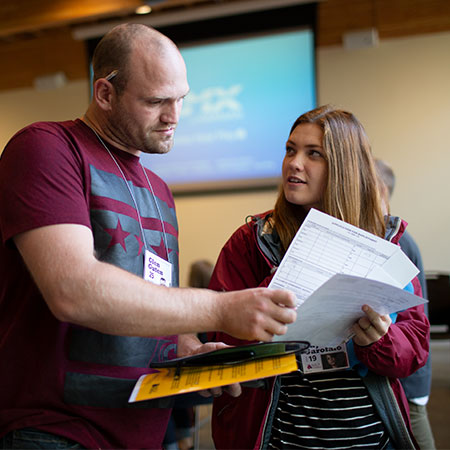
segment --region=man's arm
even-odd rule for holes
[[[219,330],[242,339],[253,340],[270,340],[274,334],[285,334],[286,324],[295,321],[295,298],[292,293],[261,288],[237,292],[219,293],[204,289],[175,289],[155,285],[110,264],[95,259],[92,231],[84,226],[72,224],[61,224],[39,228],[16,235],[14,241],[51,311],[59,320],[85,326],[104,333],[129,336],[153,336],[201,332]]]

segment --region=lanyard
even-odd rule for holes
[[[140,213],[137,202],[134,195],[132,190],[127,181],[123,171],[118,162],[110,150],[101,137],[96,131],[95,129],[91,127],[92,130],[109,155],[116,165],[119,171],[131,197],[133,201],[137,214],[140,229],[143,240],[144,246],[149,251],[146,241]],[[143,172],[148,184],[152,197],[157,209],[162,228],[165,246],[167,261],[169,261],[169,255],[168,250],[167,239],[164,222],[162,216],[154,191],[143,165],[140,163]]]

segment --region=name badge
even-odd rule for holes
[[[157,255],[145,250],[144,263],[144,279],[158,285],[161,285],[169,287],[172,285],[172,264]]]
[[[333,347],[323,347],[313,346],[309,347],[307,351],[301,354],[302,369],[303,373],[324,372],[329,371],[342,370],[349,367],[348,352],[347,354],[346,344]]]

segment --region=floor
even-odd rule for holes
[[[428,406],[428,413],[436,444],[436,449],[441,450],[450,450],[450,338],[443,339],[432,339],[431,344],[431,350],[433,369],[432,389]],[[211,405],[200,405],[196,411],[196,418],[195,449],[202,450],[214,450],[214,445],[211,438],[210,425],[210,421]]]
[[[450,450],[450,339],[444,339],[436,340],[432,339],[431,344],[432,365],[433,369],[432,384],[432,388],[430,398],[428,405],[428,413],[436,444],[436,448],[440,450]]]

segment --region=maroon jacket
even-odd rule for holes
[[[396,322],[391,325],[387,334],[377,342],[367,347],[354,346],[359,361],[366,365],[371,372],[388,378],[402,416],[411,435],[408,403],[398,378],[406,377],[424,365],[428,356],[428,342],[429,324],[422,305],[398,313]],[[229,291],[268,285],[274,272],[274,246],[266,245],[267,239],[261,238],[263,225],[268,213],[256,217],[250,222],[240,227],[231,237],[221,251],[210,284],[211,289]],[[241,396],[234,398],[226,394],[214,400],[212,420],[212,429],[214,441],[217,448],[230,449],[234,448],[238,449],[259,448],[265,444],[265,438],[270,432],[266,427],[277,385],[274,377],[266,389],[244,388]],[[397,243],[406,226],[405,222],[397,221],[397,228],[389,231],[387,237],[392,243]],[[231,345],[240,345],[247,343],[219,332],[211,336],[214,340],[226,342]],[[421,295],[421,289],[418,280],[414,278],[413,283],[415,295]]]

